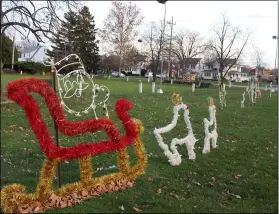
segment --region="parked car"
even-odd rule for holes
[[[156,76],[157,78],[161,78],[161,74],[157,74]],[[162,78],[165,78],[167,76],[164,74],[162,74]]]
[[[113,71],[111,75],[111,76],[116,77],[125,77],[125,74],[114,71]]]
[[[118,75],[121,77],[125,77],[125,74],[121,73]]]
[[[152,72],[146,72],[145,77],[145,78],[149,78],[147,77],[151,78],[153,77],[153,76]]]
[[[114,71],[111,73],[111,76],[116,77],[118,76],[118,72]]]
[[[9,68],[5,68],[2,70],[6,73],[17,73],[17,72],[14,68],[13,70]]]

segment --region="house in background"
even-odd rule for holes
[[[190,73],[198,75],[202,72],[201,59],[203,58],[186,58],[186,59],[179,61],[177,66],[178,68],[178,77],[181,78],[185,74]]]
[[[206,61],[201,64],[203,64],[201,74],[201,78],[207,80],[217,79],[218,71],[218,64],[214,61],[210,60],[212,61]]]
[[[257,74],[258,81],[262,82],[263,81],[269,81],[267,82],[274,81],[276,79],[276,75],[275,77],[274,74],[272,70],[264,68],[260,68],[256,69],[253,69],[252,71],[252,75],[253,75]]]
[[[250,77],[250,68],[246,66],[236,65],[234,65],[225,77],[228,81],[229,80],[237,82],[248,81]]]
[[[45,53],[47,48],[46,47],[39,44],[37,46],[33,46],[25,48],[21,51],[21,54],[19,59],[17,60],[22,61],[38,62],[42,62],[45,56],[46,57],[47,57]]]
[[[168,72],[169,65],[168,61],[165,61],[164,59],[163,64],[163,70],[162,74],[164,74],[161,76],[165,77],[166,77],[166,76]],[[155,64],[155,68],[158,63],[158,65],[156,73],[157,76],[160,76],[161,72],[161,61],[159,60],[160,61],[155,60],[154,62]],[[147,65],[147,69],[146,67],[148,73],[152,72],[152,68],[153,68],[152,62],[149,62],[148,67]]]
[[[130,59],[129,61],[123,68],[125,73],[132,72],[133,75],[141,75],[141,70],[146,70],[147,66],[148,68],[147,56],[143,55],[137,55]]]
[[[250,72],[250,68],[246,66],[235,64],[234,66],[230,68],[230,71],[226,74],[225,78],[228,80],[236,81],[237,82],[248,81],[250,76],[249,74]],[[219,74],[219,64],[216,60],[212,60],[203,63],[203,70],[201,75],[202,79],[210,80],[215,79],[217,79],[217,77]],[[224,62],[224,66],[225,66],[223,71],[224,73],[225,74],[227,70],[228,70],[232,63],[234,63],[234,59],[226,59]]]

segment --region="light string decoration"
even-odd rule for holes
[[[258,82],[256,83],[255,94],[256,92],[255,96],[256,98],[260,98],[261,96],[260,83]]]
[[[272,94],[275,90],[273,88],[273,84],[274,83],[270,82],[270,96],[271,98]]]
[[[97,106],[101,106],[104,111],[103,115],[108,118],[109,118],[107,103],[110,95],[110,91],[106,86],[95,84],[92,77],[86,71],[83,63],[80,57],[76,54],[71,54],[56,63],[52,60],[48,59],[48,63],[50,61],[51,64],[46,64],[46,60],[43,62],[45,66],[52,66],[52,72],[55,72],[58,81],[58,90],[61,101],[62,106],[68,113],[73,114],[77,116],[81,116],[83,114],[88,114],[90,109],[92,109],[94,114],[95,119],[99,119],[96,112]],[[72,109],[66,104],[65,100],[73,98],[81,98],[83,93],[87,89],[91,89],[91,93],[92,92],[90,105],[85,107],[82,111],[77,111]],[[61,75],[61,71],[71,66],[77,66],[77,69],[71,71],[65,75]],[[105,92],[105,99],[98,102],[96,100],[98,97],[99,92]],[[61,66],[59,65],[64,65],[58,69],[56,67]],[[84,80],[86,77],[89,83]],[[76,76],[75,79],[70,76]],[[69,60],[73,60],[73,62],[69,62]]]
[[[194,147],[197,140],[194,136],[191,123],[190,121],[189,112],[189,107],[185,104],[183,104],[182,99],[179,94],[174,93],[172,97],[172,101],[174,106],[173,109],[173,118],[171,123],[164,127],[160,128],[155,128],[154,132],[153,132],[160,148],[162,148],[164,152],[164,155],[168,157],[170,165],[175,166],[176,166],[180,165],[182,160],[181,156],[177,150],[177,145],[180,145],[185,144],[188,151],[188,158],[191,160],[195,160],[196,156],[195,152],[194,151],[195,147]],[[186,137],[180,139],[176,138],[172,139],[170,146],[170,150],[168,145],[164,142],[162,137],[161,134],[169,132],[177,125],[177,123],[179,115],[179,110],[182,110],[180,109],[184,110],[184,120],[188,130],[188,133]]]
[[[221,74],[217,75],[219,90],[219,98],[221,106],[221,108],[222,110],[225,106],[226,108],[226,92],[225,88],[226,86],[224,82],[222,86],[222,83],[220,75]]]
[[[133,187],[137,176],[144,174],[147,164],[147,156],[141,138],[144,128],[140,120],[132,119],[128,112],[132,107],[132,103],[127,100],[123,99],[118,100],[115,105],[115,111],[125,130],[125,135],[122,135],[111,119],[104,118],[75,122],[68,121],[65,116],[59,99],[52,88],[45,81],[33,78],[28,79],[21,79],[13,82],[9,82],[7,88],[8,94],[8,98],[21,106],[25,113],[31,127],[39,142],[41,150],[46,156],[45,161],[42,167],[39,182],[34,193],[28,194],[25,193],[25,186],[20,184],[13,184],[3,187],[1,191],[1,208],[6,213],[36,213],[55,208],[61,208],[68,207],[87,199],[97,197],[105,193],[118,191]],[[87,144],[82,144],[69,148],[57,147],[53,141],[49,133],[46,125],[43,119],[38,104],[29,92],[37,93],[42,96],[46,103],[51,116],[59,131],[63,134],[69,136],[74,136],[87,133],[94,133],[98,131],[104,131],[109,139],[101,142],[91,142]],[[80,172],[80,182],[67,184],[56,190],[53,190],[52,185],[56,169],[58,162],[76,160],[77,158],[79,162]],[[119,172],[114,173],[95,178],[93,179],[92,156],[112,152],[116,152]],[[132,145],[138,160],[134,167],[130,165],[127,147]]]
[[[246,89],[247,93],[249,97],[249,99],[252,103],[253,104],[257,103],[256,102],[257,97],[256,88],[257,87],[253,79],[251,82],[249,80],[248,85]]]
[[[245,90],[243,94],[242,94],[241,107],[242,109],[245,108]]]
[[[208,99],[209,107],[208,111],[209,109],[210,120],[207,120],[205,117],[203,121],[204,123],[204,128],[205,134],[204,143],[204,147],[202,153],[204,154],[210,152],[210,140],[212,144],[212,148],[217,148],[217,142],[218,136],[217,129],[216,110],[216,106],[215,108],[214,102],[212,97],[209,97]],[[213,125],[214,126],[213,130],[210,133],[209,128],[209,127]]]

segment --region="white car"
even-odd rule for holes
[[[157,78],[161,78],[161,74],[157,74],[156,76]],[[167,76],[164,74],[162,74],[162,78],[165,78]]]
[[[121,73],[118,75],[121,77],[125,77],[125,74]]]

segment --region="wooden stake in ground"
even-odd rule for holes
[[[52,62],[51,70],[52,74],[52,86],[56,94],[56,70],[54,66],[54,62]],[[57,187],[60,188],[61,186],[61,176],[60,161],[57,166],[57,170],[56,174],[57,180]],[[56,146],[59,147],[59,140],[58,129],[56,124],[54,121],[55,137]]]

